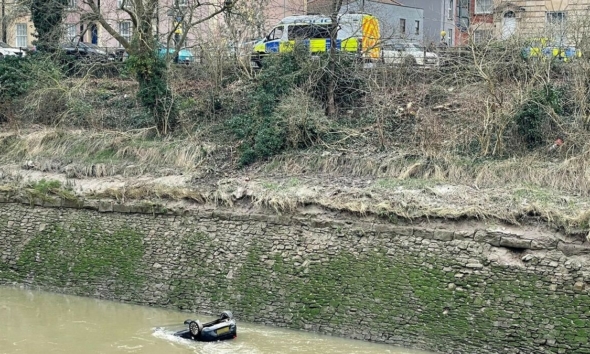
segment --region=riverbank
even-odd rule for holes
[[[220,147],[189,139],[157,141],[126,133],[52,129],[44,129],[1,133],[0,138],[0,184],[3,191],[35,196],[52,195],[86,199],[111,199],[116,202],[135,201],[163,205],[180,203],[189,208],[200,205],[233,206],[243,202],[280,213],[290,213],[302,207],[315,206],[322,210],[350,212],[357,215],[377,216],[385,220],[408,222],[432,219],[449,220],[472,220],[517,226],[526,225],[545,225],[549,228],[584,240],[589,231],[590,203],[587,197],[590,170],[582,157],[568,159],[528,156],[506,160],[472,161],[467,159],[420,156],[401,150],[391,153],[365,153],[330,150],[285,154],[251,166],[238,168],[232,145]],[[38,184],[42,180],[55,182],[52,188]]]
[[[234,196],[232,204],[223,201],[220,193],[178,194],[175,202],[157,203],[130,198],[80,197],[58,185],[45,182],[23,190],[5,190],[0,198],[0,249],[0,283],[21,284],[59,292],[213,314],[229,307],[242,320],[447,353],[549,353],[554,352],[583,353],[589,349],[587,320],[589,247],[578,237],[557,232],[543,223],[513,226],[493,221],[416,219],[412,222],[364,212],[330,209],[307,202],[291,208],[269,208],[269,204],[254,202],[253,196]],[[156,188],[149,188],[158,197]]]

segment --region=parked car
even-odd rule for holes
[[[7,44],[3,42],[0,42],[0,54],[2,57],[5,56],[14,56],[25,57],[26,55],[26,51],[21,48],[18,48],[12,47]]]
[[[429,52],[421,45],[414,43],[409,43],[385,43],[382,47],[381,54],[383,63],[388,64],[402,64],[417,65],[425,67],[438,67],[440,64],[440,60],[438,54]]]
[[[168,54],[176,62],[180,64],[192,64],[195,60],[194,56],[191,51],[185,48],[181,48],[178,52],[178,56],[176,58],[176,52],[175,48],[172,48],[161,45],[159,49],[158,54],[160,58],[165,58]]]
[[[94,44],[82,42],[73,41],[71,42],[62,43],[60,47],[66,54],[74,57],[78,59],[94,60],[99,61],[115,61],[115,53],[109,53],[100,47]]]

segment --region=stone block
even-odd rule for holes
[[[574,244],[562,242],[558,242],[557,249],[564,253],[567,256],[575,255],[588,254],[590,253],[590,246],[586,245],[578,244]]]
[[[530,239],[526,239],[520,238],[516,236],[503,236],[500,240],[500,246],[521,249],[530,249],[531,247],[531,241]]]
[[[94,210],[98,210],[99,206],[99,202],[95,200],[84,200],[83,204],[83,208],[86,209]]]
[[[483,267],[483,265],[479,263],[469,263],[464,267],[472,269],[482,269]]]
[[[113,210],[113,203],[109,201],[100,201],[98,204],[98,211],[101,212],[112,212]]]
[[[61,198],[53,197],[49,197],[45,199],[43,205],[45,207],[61,207],[62,205],[62,200]]]
[[[62,202],[62,207],[67,208],[71,208],[82,209],[84,206],[84,202],[83,200],[75,199],[63,199]]]
[[[474,240],[477,242],[486,243],[490,244],[494,246],[499,246],[502,235],[501,233],[492,232],[488,232],[484,230],[479,230],[475,232],[474,236]]]
[[[434,231],[436,230],[431,229],[415,228],[413,234],[414,236],[420,238],[429,239],[433,239],[434,237]]]
[[[393,225],[385,224],[377,224],[373,225],[373,231],[377,232],[378,233],[392,233],[394,229],[394,227]]]
[[[316,228],[326,228],[330,226],[330,222],[325,220],[312,220],[311,223],[311,227]]]
[[[249,216],[249,220],[262,222],[267,221],[270,219],[270,216],[265,214],[250,214]]]
[[[392,232],[397,236],[412,236],[414,233],[414,229],[411,227],[397,226],[393,226],[392,228]]]
[[[454,239],[457,240],[473,239],[474,237],[474,231],[468,231],[462,230],[460,231],[455,231],[454,234]]]
[[[452,241],[454,237],[454,232],[449,230],[435,230],[433,234],[433,239],[443,241]]]
[[[122,204],[113,204],[113,212],[124,213],[131,213],[131,207],[130,205]]]
[[[550,238],[545,238],[543,239],[535,239],[531,241],[531,246],[530,248],[535,250],[542,249],[553,249],[557,248],[557,245],[559,241],[558,239]]]
[[[214,210],[212,216],[215,217],[216,217],[221,220],[231,220],[232,218],[232,213],[227,211]]]
[[[585,290],[585,283],[580,281],[579,281],[574,284],[574,290],[580,292]]]

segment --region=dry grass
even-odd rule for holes
[[[90,197],[99,198],[114,199],[118,201],[123,202],[130,200],[172,200],[174,201],[185,200],[201,204],[206,202],[205,196],[198,191],[193,189],[180,187],[172,187],[154,184],[144,185],[115,188],[108,188],[105,190],[98,192],[94,192],[88,195]]]
[[[531,185],[540,188],[547,188],[569,194],[585,196],[590,195],[590,162],[587,156],[580,156],[562,160],[540,155],[530,155],[520,158],[481,161],[447,155],[436,157],[417,157],[420,155],[406,155],[378,154],[366,156],[336,153],[327,155],[313,154],[299,154],[278,156],[260,168],[260,172],[282,175],[296,175],[303,174],[356,177],[361,178],[393,178],[403,180],[409,179],[432,180],[445,183],[472,186],[476,188],[497,188],[505,186],[516,186]]]
[[[0,134],[0,162],[5,163],[30,164],[28,167],[44,171],[53,171],[64,172],[70,177],[100,177],[118,175],[140,175],[160,169],[172,169],[178,172],[191,172],[203,165],[217,150],[217,146],[190,138],[171,140],[153,140],[149,138],[149,131],[127,132],[105,131],[94,132],[79,130],[42,129],[25,133],[9,132]]]

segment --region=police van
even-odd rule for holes
[[[264,39],[257,42],[254,46],[254,52],[251,57],[253,64],[262,67],[262,58],[268,54],[291,52],[296,44],[301,44],[307,47],[311,53],[319,53],[329,51],[331,47],[330,32],[331,21],[330,17],[318,15],[299,15],[286,17],[277,24]],[[336,50],[357,54],[365,60],[378,61],[380,57],[379,41],[380,37],[379,22],[377,18],[369,14],[339,14],[338,21],[336,44]]]

